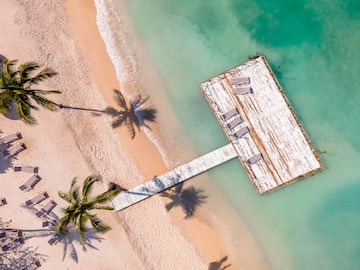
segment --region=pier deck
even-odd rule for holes
[[[284,185],[297,180],[305,176],[313,174],[323,166],[283,91],[278,81],[264,56],[259,56],[204,82],[200,86],[206,98],[228,138],[235,148],[239,158],[250,178],[258,193],[262,194],[276,189]],[[238,113],[234,115],[231,111],[235,108]],[[230,112],[231,117],[226,116],[226,112]],[[242,122],[234,120],[236,118],[241,118]]]
[[[232,144],[228,144],[209,153],[204,155],[163,174],[152,179],[127,191],[124,191],[117,195],[112,201],[115,211],[119,211],[139,202],[186,180],[194,176],[204,172],[231,159],[232,159],[238,156]]]

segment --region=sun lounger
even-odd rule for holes
[[[262,155],[261,154],[257,154],[253,156],[249,159],[247,161],[248,164],[254,164],[262,159]]]
[[[249,86],[245,87],[241,87],[233,88],[232,91],[233,94],[241,95],[249,93],[252,93],[252,88]]]
[[[33,262],[29,264],[22,268],[20,269],[23,270],[34,270],[39,268],[40,266],[41,268],[41,264],[39,260],[34,260]]]
[[[234,133],[234,135],[235,139],[239,139],[243,136],[249,132],[249,128],[248,127],[244,127],[240,129]]]
[[[7,203],[6,199],[4,198],[0,198],[0,206],[6,205]]]
[[[57,203],[55,201],[51,200],[47,203],[47,204],[42,207],[36,214],[36,216],[40,217],[45,214],[47,215],[56,207]]]
[[[20,132],[15,133],[11,134],[1,137],[0,138],[0,143],[4,143],[5,144],[15,141],[15,140],[22,139],[22,136]]]
[[[15,248],[22,244],[24,244],[24,238],[18,238],[16,239],[15,239],[9,243],[3,246],[2,247],[2,251],[7,251]]]
[[[28,200],[25,202],[26,206],[34,205],[39,203],[49,197],[49,196],[46,192],[42,192],[38,194],[29,200]]]
[[[54,226],[56,222],[56,220],[45,220],[47,221],[43,221],[42,226],[43,227]]]
[[[25,149],[26,149],[26,148],[25,144],[21,143],[19,144],[17,144],[10,147],[3,151],[3,155],[6,157],[10,157],[16,154],[17,154]]]
[[[47,242],[51,245],[56,244],[63,239],[64,236],[62,234],[58,233],[57,233]]]
[[[227,120],[238,114],[238,112],[236,108],[234,108],[230,110],[223,114],[222,116],[224,120]]]
[[[39,260],[36,260],[31,263],[20,269],[23,270],[34,270],[39,268],[40,266],[41,268],[41,264]]]
[[[6,232],[5,231],[1,231],[3,232],[0,232],[0,238],[4,238],[6,236]]]
[[[238,125],[242,123],[243,121],[240,116],[239,116],[235,118],[227,124],[227,126],[229,129],[233,129],[234,128]]]
[[[35,174],[29,178],[26,182],[19,187],[20,190],[24,191],[24,190],[28,191],[34,187],[41,179],[41,177],[39,175]]]
[[[21,165],[23,166],[14,166],[14,172],[23,172],[34,173],[38,173],[38,167],[29,166],[25,166]]]
[[[230,81],[232,85],[243,84],[250,84],[250,77],[233,77],[235,78],[230,78]]]

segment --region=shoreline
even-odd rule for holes
[[[221,227],[222,219],[211,214],[211,208],[219,204],[215,200],[198,209],[193,219],[185,220],[180,208],[170,212],[166,211],[164,205],[167,201],[157,196],[118,214],[110,213],[102,213],[105,223],[112,222],[112,230],[104,235],[99,249],[89,254],[89,250],[79,254],[79,262],[70,264],[79,269],[86,268],[90,254],[92,264],[104,267],[123,265],[129,269],[182,269],[205,269],[209,263],[228,255],[233,269],[266,269],[266,264],[262,255],[246,225],[230,217],[232,227],[230,231],[224,231],[229,227]],[[23,130],[29,147],[28,151],[19,156],[19,161],[27,163],[35,160],[41,167],[41,174],[53,184],[43,181],[39,187],[48,190],[51,196],[56,196],[57,190],[66,190],[73,176],[85,177],[91,173],[101,174],[105,180],[101,185],[100,190],[106,188],[107,181],[113,181],[129,188],[167,170],[166,166],[158,149],[148,138],[143,130],[132,140],[123,126],[114,131],[110,126],[110,117],[92,117],[88,112],[64,110],[54,114],[41,111],[34,114],[39,120],[39,126],[29,128],[18,121],[12,122],[5,119],[7,133],[14,128]],[[59,70],[59,77],[49,82],[50,86],[64,91],[60,98],[61,103],[87,108],[101,109],[107,106],[115,106],[112,95],[112,88],[125,87],[127,91],[133,86],[133,94],[137,95],[141,84],[132,78],[127,82],[119,84],[115,72],[96,24],[96,12],[94,4],[84,0],[62,2],[54,0],[35,9],[36,1],[12,4],[20,9],[9,16],[15,16],[16,27],[20,29],[18,39],[27,38],[27,43],[16,46],[4,52],[11,57],[15,56],[21,60],[34,60]],[[59,261],[58,246],[51,248],[48,262],[52,269],[63,268]],[[210,186],[219,201],[225,200],[208,181],[205,176],[201,176],[195,185]],[[169,160],[172,166],[188,160],[194,153],[183,152],[173,160]],[[32,245],[38,244],[41,251],[48,251],[47,243],[42,239],[33,239]],[[124,250],[124,255],[112,258],[112,250]],[[21,226],[21,219],[17,216],[15,225]],[[5,178],[11,182],[12,173],[8,173]],[[58,145],[56,141],[63,141],[64,149]],[[101,261],[102,253],[106,254],[106,261]],[[58,33],[57,37],[52,36],[51,31]],[[58,156],[58,152],[67,154],[62,157]],[[130,72],[130,77],[138,74]],[[46,25],[45,29],[40,28],[42,24]],[[166,110],[170,109],[169,105],[165,105]],[[47,160],[50,154],[53,160]],[[79,129],[80,125],[88,128]],[[69,258],[64,262],[69,265]],[[165,154],[171,156],[170,150]],[[77,164],[71,162],[73,157]],[[34,229],[39,225],[33,223]],[[236,251],[238,247],[245,250]],[[233,235],[240,233],[241,237]]]

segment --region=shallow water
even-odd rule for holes
[[[264,197],[258,197],[238,160],[234,160],[210,172],[212,181],[216,182],[251,228],[272,269],[360,269],[360,179],[358,167],[360,160],[360,90],[360,81],[358,73],[360,34],[360,2],[355,0],[313,1],[276,0],[270,2],[262,0],[248,1],[240,0],[217,1],[213,0],[183,1],[155,0],[126,0],[126,4],[131,18],[155,65],[170,101],[182,125],[187,128],[187,135],[200,155],[228,142],[199,89],[199,83],[214,75],[239,64],[258,51],[266,54],[277,74],[288,97],[316,148],[327,152],[321,155],[326,167],[324,172]]]

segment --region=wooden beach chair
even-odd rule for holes
[[[19,187],[20,190],[25,191],[23,190],[28,191],[34,187],[41,179],[41,177],[39,175],[35,174],[29,178],[25,183],[20,186]]]
[[[239,139],[243,136],[249,132],[249,128],[247,127],[243,127],[237,131],[233,134],[235,138],[235,139]]]
[[[6,199],[2,197],[1,199],[0,197],[0,206],[6,205],[7,203]]]
[[[225,121],[229,119],[238,114],[238,112],[236,108],[234,108],[230,110],[223,114],[222,116]]]
[[[239,116],[235,118],[227,124],[227,126],[229,129],[233,129],[234,128],[243,122],[243,121],[240,116]]]
[[[39,260],[34,260],[34,261],[22,268],[20,269],[23,270],[34,270],[39,268],[40,266],[41,268],[41,264]]]
[[[5,245],[2,246],[2,251],[7,251],[15,248],[20,245],[24,244],[24,238],[17,238],[15,239],[9,243]]]
[[[34,205],[39,203],[44,200],[48,198],[49,196],[46,192],[42,192],[38,194],[29,200],[28,200],[25,202],[26,206]]]
[[[61,233],[57,233],[47,242],[51,245],[56,244],[63,239],[64,235],[60,234]]]
[[[0,143],[4,143],[5,144],[10,143],[16,140],[21,139],[22,139],[22,136],[20,132],[18,132],[4,136],[0,137]]]
[[[250,84],[250,77],[232,77],[234,78],[230,78],[230,82],[232,85],[236,85],[241,84],[239,85],[246,84]]]
[[[25,144],[21,143],[19,144],[17,144],[10,147],[3,151],[3,155],[6,157],[10,157],[16,154],[17,154],[25,149],[26,149],[26,148]]]
[[[262,160],[262,154],[255,154],[255,155],[248,159],[247,162],[249,164],[254,164],[261,160]]]
[[[44,214],[48,215],[57,205],[57,203],[55,201],[51,200],[41,208],[36,214],[36,216],[40,217],[44,215]]]
[[[252,93],[252,89],[249,85],[248,87],[237,87],[232,89],[232,93],[238,95],[243,95],[248,93]]]
[[[38,169],[40,168],[36,167],[23,165],[18,165],[20,166],[14,166],[14,172],[23,172],[34,173],[38,173]]]

